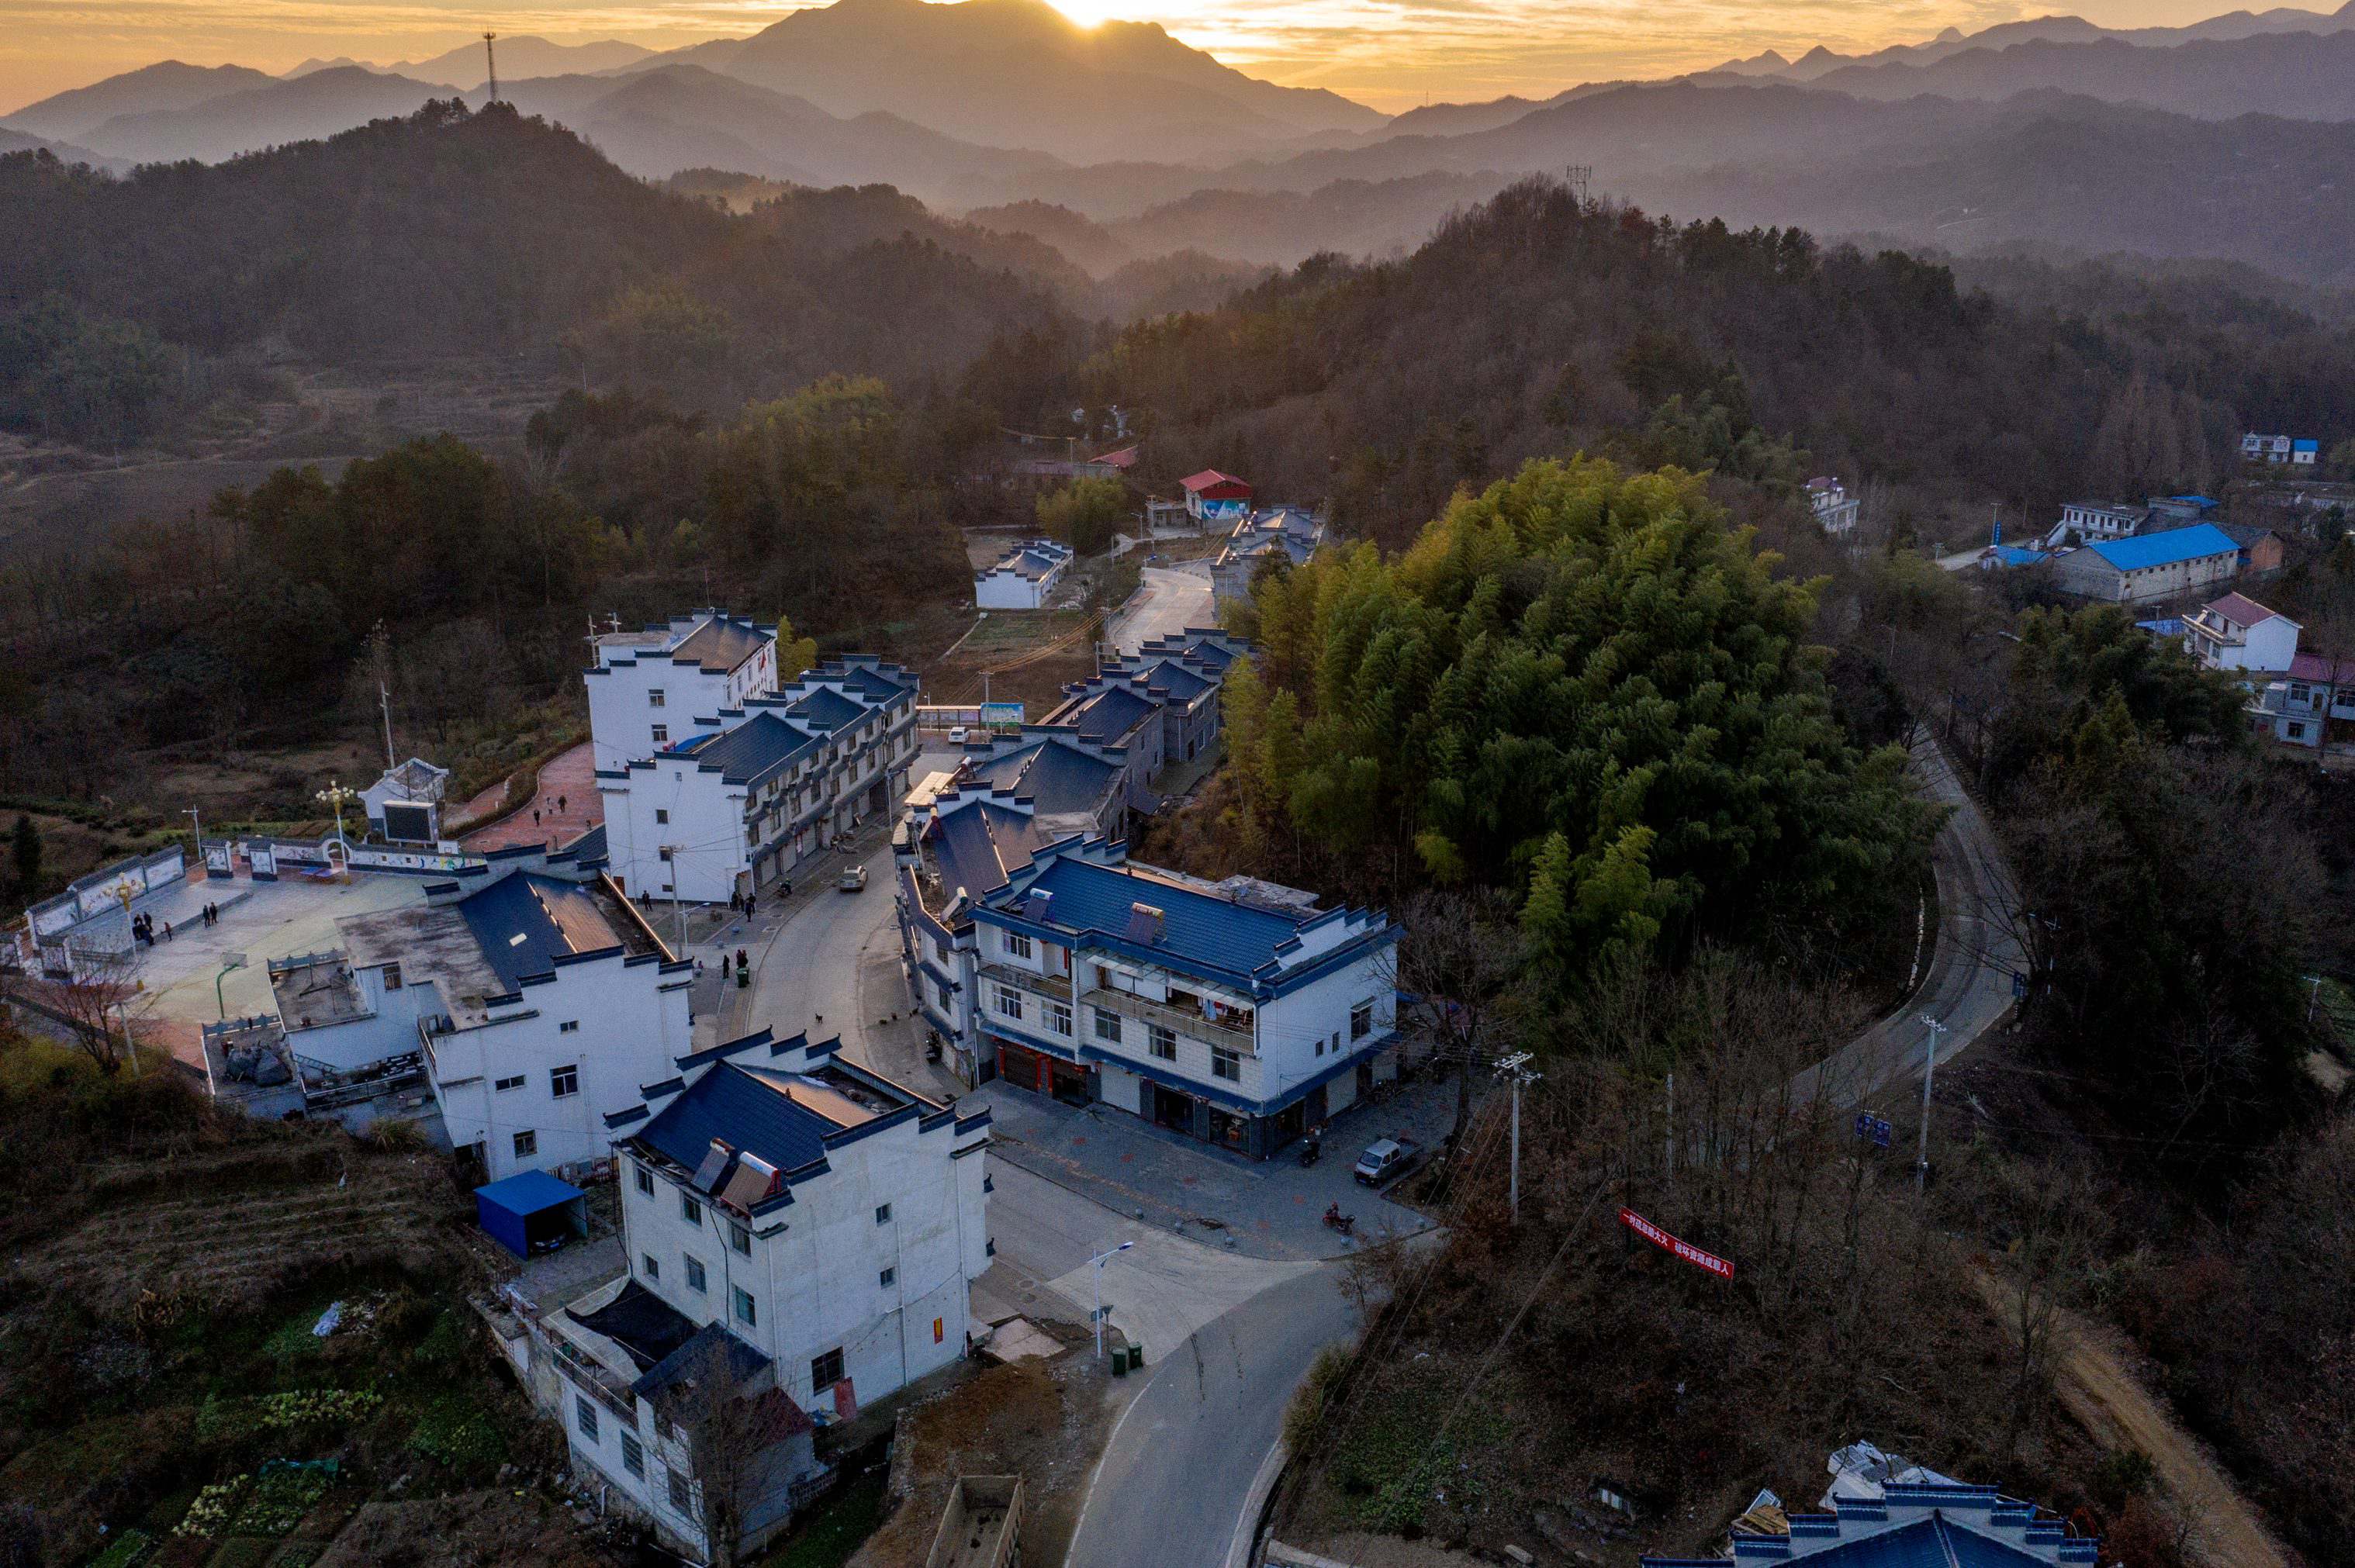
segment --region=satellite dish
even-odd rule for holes
[[[1071,417],[1072,421],[1076,424],[1084,422],[1086,410],[1082,408],[1072,409]]]

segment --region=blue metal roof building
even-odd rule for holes
[[[2221,554],[2238,554],[2238,545],[2216,524],[2203,523],[2182,528],[2138,535],[2125,539],[2093,543],[2083,546],[2112,566],[2127,572]]]
[[[1826,1568],[2093,1568],[2099,1563],[2099,1540],[2071,1536],[2061,1520],[2039,1518],[2034,1505],[2006,1497],[1992,1487],[1889,1481],[1879,1499],[1838,1499],[1835,1514],[1793,1514],[1785,1534],[1736,1533],[1732,1540],[1735,1568],[1804,1561]],[[1726,1568],[1724,1558],[1684,1559],[1645,1556],[1643,1568]]]

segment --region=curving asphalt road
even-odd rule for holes
[[[1936,1061],[1942,1065],[2009,1015],[2014,1001],[2012,977],[2025,969],[2015,933],[2017,896],[1999,847],[1983,815],[1962,788],[1943,748],[1926,733],[1913,747],[1913,768],[1927,796],[1954,809],[1933,850],[1940,908],[1937,941],[1929,973],[1908,1003],[1793,1081],[1801,1098],[1827,1094],[1843,1108],[1890,1109],[1921,1076],[1930,1036],[1927,1019],[1944,1026],[1937,1038]]]
[[[1121,1417],[1089,1487],[1066,1563],[1076,1568],[1224,1568],[1245,1500],[1278,1437],[1290,1394],[1323,1346],[1346,1339],[1354,1330],[1354,1311],[1340,1289],[1339,1266],[1326,1265],[1272,1286],[1220,1315],[1161,1360],[1150,1381]]]

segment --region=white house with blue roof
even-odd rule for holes
[[[1129,804],[1138,810],[1153,810],[1158,804],[1149,784],[1167,766],[1192,761],[1214,748],[1222,732],[1220,694],[1226,668],[1249,652],[1249,644],[1220,630],[1193,629],[1150,641],[1137,652],[1114,659],[1092,679],[1066,685],[1064,700],[1040,721],[1043,727],[1065,728],[1093,744],[1120,747],[1127,760]]]
[[[885,814],[905,792],[915,747],[917,678],[899,666],[867,655],[850,655],[820,663],[772,694],[698,719],[665,747],[596,774],[605,814],[605,849],[614,877],[625,891],[667,901],[717,903],[766,888],[864,822]]]
[[[1029,842],[1020,866],[1002,865],[1007,836],[993,827],[991,853],[1000,856],[1003,884],[985,893],[968,887],[949,913],[968,923],[972,970],[963,991],[981,1074],[1072,1102],[1101,1102],[1232,1150],[1264,1159],[1397,1073],[1395,953],[1401,929],[1377,910],[1316,907],[1313,895],[1241,876],[1214,883],[1127,862],[1124,845],[1098,839]],[[948,920],[929,915],[913,932],[920,944],[950,928]]]
[[[1769,1534],[1738,1531],[1733,1535],[1732,1563],[1738,1568],[1803,1562],[1823,1568],[2094,1568],[2100,1561],[2099,1539],[2073,1536],[2063,1520],[2041,1516],[2033,1504],[2004,1496],[1996,1488],[1952,1483],[1888,1483],[1879,1486],[1880,1497],[1836,1499],[1835,1513],[1790,1515],[1787,1532]],[[1646,1555],[1640,1560],[1645,1568],[1726,1568],[1726,1557],[1687,1559]]]
[[[2094,542],[2054,556],[2051,567],[2055,585],[2066,592],[2101,602],[2135,603],[2181,597],[2231,579],[2239,570],[2240,546],[2214,524],[2204,524]]]
[[[975,601],[980,609],[1037,610],[1047,608],[1075,556],[1071,548],[1050,540],[1034,539],[1015,546],[988,567],[975,573]]]
[[[316,1025],[288,1035],[298,1054],[327,1055],[346,1035],[359,1056],[398,1047],[419,1053],[453,1146],[476,1149],[492,1181],[527,1171],[576,1167],[611,1155],[605,1116],[638,1102],[640,1086],[666,1074],[674,1056],[691,1046],[691,961],[678,959],[606,875],[581,867],[554,875],[547,857],[527,856],[457,881],[429,885],[425,903],[338,920],[341,951],[282,976],[273,965],[282,1006],[315,1009]]]
[[[590,707],[594,765],[600,770],[622,767],[633,758],[650,755],[691,732],[697,717],[714,715],[775,691],[780,678],[776,628],[714,608],[631,630],[616,627],[591,636],[593,662],[583,673]]]
[[[988,1110],[964,1116],[840,1057],[837,1041],[775,1040],[767,1030],[676,1059],[667,1076],[645,1086],[643,1099],[606,1118],[619,1155],[627,1279],[691,1324],[719,1324],[774,1362],[776,1386],[824,1423],[953,1363],[966,1352],[970,1282],[987,1268],[991,1251],[986,1220]]]

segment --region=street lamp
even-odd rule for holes
[[[317,792],[314,798],[320,802],[331,805],[335,814],[336,842],[344,849],[346,867],[348,866],[349,847],[345,832],[341,809],[346,801],[359,799],[359,792],[342,786],[333,778],[327,789]]]
[[[1103,1311],[1101,1298],[1101,1272],[1105,1262],[1119,1253],[1131,1249],[1135,1241],[1124,1241],[1116,1246],[1093,1254],[1091,1260],[1093,1292],[1093,1306],[1092,1318],[1095,1332],[1095,1354],[1100,1361],[1103,1356],[1102,1332]]]
[[[217,1008],[220,1021],[225,1022],[226,1015],[222,988],[226,974],[246,967],[247,956],[242,953],[229,953],[224,955],[224,963],[216,979]]]

